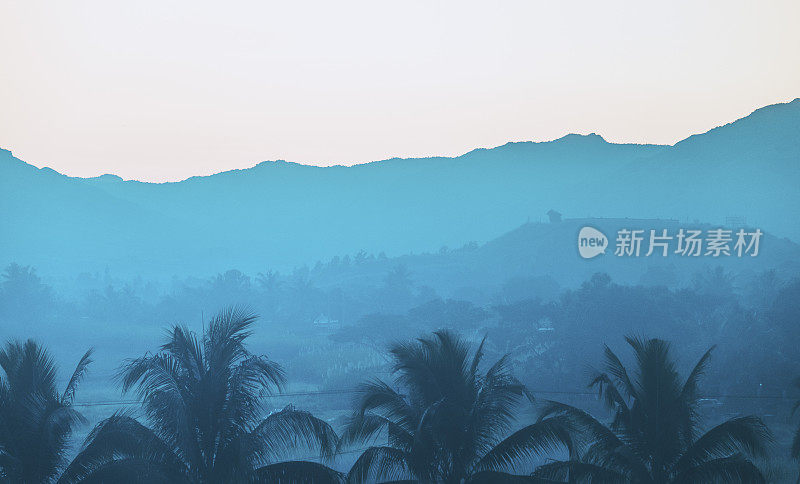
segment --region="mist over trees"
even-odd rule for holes
[[[620,482],[764,482],[787,478],[786,467],[776,468],[770,458],[776,452],[771,429],[756,415],[735,416],[708,427],[701,381],[707,372],[714,348],[705,351],[689,372],[679,372],[670,342],[630,336],[625,339],[635,355],[635,366],[628,368],[610,346],[604,346],[604,368],[593,375],[588,387],[597,388],[606,416],[552,399],[537,401],[539,373],[518,379],[510,353],[486,362],[487,336],[476,345],[448,330],[394,343],[388,350],[393,384],[372,377],[353,390],[352,412],[343,424],[340,435],[329,422],[290,405],[278,411],[267,411],[263,398],[286,388],[283,367],[263,355],[252,354],[246,343],[257,320],[253,314],[232,307],[212,317],[201,335],[177,324],[169,330],[159,351],[125,361],[116,373],[123,393],[134,391],[143,412],[141,418],[119,410],[98,422],[75,454],[68,446],[77,425],[87,421],[73,406],[77,386],[91,365],[91,349],[83,355],[62,393],[55,390],[56,366],[46,350],[33,342],[9,342],[0,353],[0,477],[11,482],[89,483],[94,482],[393,482]],[[343,469],[335,461],[357,444],[355,461]],[[317,452],[316,460],[295,457],[297,450]],[[796,458],[796,434],[790,454]]]
[[[32,350],[49,376],[42,392],[66,413],[55,444],[40,451],[52,454],[50,466],[36,464],[30,483],[59,478],[64,482],[93,482],[91,476],[123,476],[132,469],[155,480],[201,482],[278,479],[296,483],[298,475],[314,476],[315,482],[369,482],[393,478],[479,481],[520,474],[582,482],[592,476],[613,476],[622,482],[637,482],[643,465],[650,480],[676,479],[688,472],[714,472],[746,482],[787,480],[793,475],[797,425],[790,420],[800,359],[797,349],[800,279],[786,279],[776,270],[734,273],[721,266],[700,268],[683,287],[619,283],[606,273],[596,273],[575,288],[565,288],[546,278],[514,278],[490,291],[460,291],[463,298],[443,297],[405,265],[394,264],[369,287],[326,286],[316,283],[327,267],[301,268],[288,274],[267,270],[252,276],[232,269],[204,279],[175,279],[167,290],[157,282],[119,279],[110,273],[78,275],[67,297],[38,275],[35,268],[14,264],[5,267],[0,285],[0,320],[4,329],[17,331],[6,349],[53,347],[67,369],[80,355],[65,357],[64,341],[94,348],[93,364],[84,356],[70,384],[53,378],[54,359],[42,350]],[[623,422],[644,397],[609,383],[624,367],[608,367],[593,389],[586,386],[603,361],[622,361],[625,334],[637,351],[661,355],[663,368],[687,368],[713,346],[712,358],[702,357],[702,390],[694,389],[686,410],[695,422],[679,445],[681,455],[706,442],[700,435],[708,430],[722,440],[714,449],[728,449],[687,467],[682,456],[657,465],[649,460],[632,467],[613,463],[618,450],[609,442],[590,444],[602,434],[629,441],[645,421]],[[167,436],[178,421],[161,421],[160,414],[176,415],[160,372],[171,371],[184,401],[202,388],[209,397],[247,362],[256,363],[251,397],[247,424],[237,423],[242,438],[256,439],[271,451],[213,450],[247,460],[215,465],[186,453],[188,441]],[[478,404],[477,396],[490,391],[508,392],[488,424],[474,423],[476,441],[467,455],[466,441],[446,420],[436,424],[430,411],[420,435],[421,420],[395,420],[404,412],[417,412],[460,393],[447,390],[441,396],[406,393],[417,384],[405,369],[429,364],[441,369],[443,380],[472,389],[451,403],[463,409]],[[3,471],[8,477],[26,466],[12,453],[27,433],[13,428],[6,418],[2,447],[16,466]],[[213,369],[214,344],[243,344],[222,374]],[[4,365],[2,404],[12,409],[20,391],[13,386],[14,365]],[[260,434],[264,418],[288,418],[273,438]],[[287,393],[281,408],[263,406],[264,391],[279,395]],[[257,320],[243,313],[217,312],[232,305],[246,305],[260,315]],[[131,404],[118,390],[132,392],[144,412],[130,415]],[[216,328],[238,319],[240,328],[222,337]],[[203,383],[203,372],[223,378],[219,383]],[[71,407],[69,403],[85,394],[87,407]],[[73,390],[89,367],[90,371],[80,393]],[[305,389],[296,398],[283,384]],[[452,442],[438,441],[439,433],[454,434]],[[13,343],[27,335],[42,343]],[[188,416],[195,425],[203,425],[201,416]],[[109,406],[91,407],[97,400],[111,402]],[[730,426],[734,436],[717,436]],[[357,267],[369,268],[366,254]],[[380,402],[392,394],[400,400]],[[643,367],[639,378],[651,378]],[[420,443],[407,447],[404,438]],[[600,388],[600,402],[591,395]]]
[[[403,478],[424,482],[612,482],[788,482],[797,478],[798,430],[791,408],[800,395],[794,383],[800,374],[799,327],[800,280],[794,259],[798,246],[768,236],[770,257],[689,262],[680,260],[586,261],[565,273],[531,269],[533,250],[556,258],[567,248],[537,244],[542,237],[560,237],[582,221],[568,219],[551,225],[526,224],[490,242],[397,257],[359,251],[285,272],[267,268],[251,274],[233,268],[205,277],[183,276],[168,280],[115,275],[110,269],[54,278],[29,265],[10,263],[0,273],[0,335],[8,342],[0,362],[0,476],[11,482],[374,482]],[[655,434],[652,427],[681,429],[670,435]],[[71,379],[56,370],[77,364]],[[625,220],[602,219],[613,229]]]
[[[800,99],[763,108],[744,118],[670,146],[614,144],[596,135],[570,135],[548,143],[512,143],[451,158],[397,159],[350,167],[307,167],[280,161],[170,184],[139,183],[112,176],[81,179],[34,167],[0,150],[0,204],[5,223],[0,240],[0,482],[199,482],[548,482],[796,482],[800,473],[800,385],[800,245],[785,237],[797,235]],[[735,227],[763,234],[758,257],[613,256],[579,257],[575,242],[584,226],[612,240],[621,231],[708,231]]]

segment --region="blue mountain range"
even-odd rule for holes
[[[546,212],[553,208],[568,218],[598,217],[647,219],[653,218],[722,224],[733,216],[780,238],[800,239],[800,98],[791,102],[767,106],[729,124],[690,137],[671,146],[608,143],[600,135],[568,135],[554,141],[509,143],[495,148],[474,150],[460,156],[386,160],[353,166],[315,167],[280,161],[265,161],[251,168],[162,184],[127,181],[113,175],[88,178],[69,177],[48,168],[39,169],[14,157],[10,151],[0,150],[0,264],[15,262],[34,265],[44,272],[71,274],[109,269],[117,273],[167,277],[174,274],[206,275],[234,267],[244,271],[260,271],[270,267],[283,269],[360,251],[395,255],[438,250],[442,246],[459,247],[469,242],[485,243],[527,222],[547,219]]]

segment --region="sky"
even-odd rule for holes
[[[328,1],[310,2],[138,0],[134,2],[98,0],[49,1],[1,0],[0,15],[0,145],[28,163],[78,177],[114,173],[124,178],[162,182],[252,166],[261,161],[280,159],[314,165],[353,164],[394,157],[455,156],[478,147],[493,147],[509,141],[546,141],[571,133],[598,133],[611,142],[670,144],[749,114],[756,108],[800,97],[800,4],[797,0],[672,2],[610,1]]]

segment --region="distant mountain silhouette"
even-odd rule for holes
[[[116,273],[167,276],[174,274],[204,275],[234,267],[251,272],[273,267],[282,269],[361,250],[397,255],[490,240],[527,221],[546,220],[546,211],[556,209],[567,218],[591,216],[698,220],[718,224],[733,215],[778,236],[800,240],[800,100],[764,107],[744,118],[669,146],[608,143],[597,135],[569,135],[553,141],[511,143],[491,149],[477,149],[453,158],[392,159],[348,167],[314,167],[279,161],[259,163],[256,167],[161,184],[124,181],[113,174],[87,179],[64,176],[48,168],[38,169],[0,151],[0,265],[13,261],[36,265],[43,272],[73,273],[109,268]]]
[[[372,259],[347,265],[325,265],[310,271],[309,277],[319,288],[347,287],[352,291],[380,285],[390,270],[402,265],[416,284],[430,286],[445,298],[462,298],[487,303],[493,301],[480,299],[497,293],[498,286],[517,285],[519,290],[509,291],[540,295],[553,286],[576,287],[598,272],[607,273],[617,283],[688,287],[696,274],[706,274],[720,267],[727,273],[742,277],[741,282],[766,270],[775,270],[780,280],[789,280],[800,275],[800,244],[765,233],[761,239],[759,256],[686,257],[675,254],[675,240],[666,258],[658,252],[647,258],[647,239],[642,244],[642,251],[638,257],[614,255],[615,238],[620,229],[645,230],[645,237],[649,236],[649,231],[666,229],[673,237],[680,228],[707,231],[715,227],[709,224],[688,223],[672,220],[613,218],[564,219],[558,223],[526,223],[484,244],[461,247],[430,253],[400,256],[396,258]],[[601,230],[609,239],[610,247],[605,254],[588,260],[579,257],[577,247],[578,232],[586,225]],[[550,297],[558,293],[553,290]]]

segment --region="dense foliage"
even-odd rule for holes
[[[117,413],[103,421],[92,431],[85,445],[66,471],[64,482],[97,482],[146,480],[152,482],[181,482],[214,483],[244,482],[280,473],[298,481],[321,474],[320,466],[313,464],[281,463],[276,461],[289,447],[299,446],[318,448],[323,458],[331,458],[338,438],[330,425],[308,413],[290,407],[263,417],[262,396],[284,386],[285,380],[281,367],[263,356],[251,354],[244,343],[256,318],[251,314],[231,309],[217,315],[210,321],[207,331],[199,338],[185,327],[175,326],[159,353],[151,354],[126,362],[120,374],[123,392],[135,390],[145,411],[145,424],[128,415]]]
[[[657,339],[646,340],[628,337],[627,342],[633,350],[636,364],[634,372],[629,371],[610,347],[605,349],[605,371],[594,378],[590,386],[597,387],[604,402],[613,414],[612,422],[604,424],[583,411],[563,404],[550,402],[542,414],[567,417],[573,426],[576,445],[569,460],[546,464],[537,470],[536,475],[553,479],[566,478],[581,481],[656,483],[767,482],[750,457],[763,458],[767,453],[767,445],[771,440],[770,432],[758,417],[745,416],[729,419],[703,433],[698,411],[700,377],[704,374],[712,350],[707,351],[684,380],[676,370],[668,342]]]
[[[718,268],[698,272],[688,286],[621,285],[598,273],[577,288],[559,291],[543,280],[510,282],[493,295],[463,292],[459,298],[441,298],[432,288],[416,285],[410,272],[398,266],[365,291],[317,286],[307,270],[286,277],[269,271],[252,278],[232,270],[206,281],[178,281],[166,294],[139,280],[123,284],[110,277],[87,276],[92,289],[76,300],[60,296],[29,267],[11,265],[0,280],[0,323],[21,335],[30,328],[38,341],[8,342],[0,356],[0,482],[233,482],[372,481],[382,479],[491,482],[522,475],[531,480],[678,482],[786,480],[792,459],[800,460],[800,427],[788,420],[797,391],[791,383],[800,371],[800,355],[797,351],[800,280],[781,280],[775,272],[734,276]],[[98,352],[139,356],[126,361],[117,375],[121,389],[139,402],[127,412],[107,412],[79,447],[76,439],[88,428],[74,401],[77,387],[89,368],[90,352],[82,358],[70,378],[57,379],[55,360],[41,345],[70,336],[75,325]],[[189,308],[214,308],[226,301],[251,302],[264,315],[257,321],[251,313],[227,309],[206,321],[199,336],[185,325],[172,326],[163,345],[154,353],[145,345],[158,321],[188,321]],[[315,414],[291,407],[266,409],[263,397],[280,393],[288,381],[332,394],[300,404]],[[587,368],[604,361],[605,367],[592,382],[603,400],[582,399]],[[347,405],[339,391],[358,391],[349,419],[329,413],[327,404]],[[622,334],[649,336],[629,338],[634,364],[625,364],[612,347]],[[681,379],[678,363],[703,355],[714,345],[712,366],[707,355]],[[119,328],[148,337],[119,337]],[[392,379],[374,379],[380,373],[391,373]],[[696,383],[706,374],[701,392]]]

